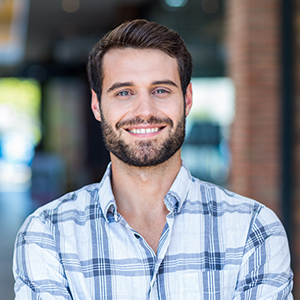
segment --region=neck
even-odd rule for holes
[[[165,162],[156,166],[146,167],[136,167],[127,165],[111,154],[112,168],[112,186],[119,212],[124,214],[127,211],[132,214],[137,213],[146,213],[155,208],[164,206],[163,199],[173,183],[180,169],[181,165],[180,151],[179,151]]]
[[[111,154],[112,168],[112,187],[119,213],[124,217],[127,222],[131,227],[142,235],[152,249],[156,253],[161,234],[164,228],[168,211],[164,203],[164,198],[174,181],[181,167],[180,150],[167,161],[159,165],[151,167],[135,167],[127,165]]]
[[[156,253],[161,234],[164,228],[168,211],[164,203],[164,198],[172,185],[181,167],[180,150],[167,161],[159,165],[152,167],[135,167],[125,164],[121,161],[111,154],[112,168],[112,187],[119,213],[124,217],[127,222],[131,227],[142,235],[152,249]]]

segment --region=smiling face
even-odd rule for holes
[[[104,139],[107,148],[111,153],[112,162],[116,157],[129,165],[138,166],[153,166],[164,162],[174,155],[180,156],[180,148],[183,142],[185,134],[185,117],[189,112],[192,101],[191,85],[188,86],[184,102],[182,93],[177,61],[160,50],[141,50],[130,48],[114,49],[105,54],[103,62],[103,72],[104,76],[102,89],[101,110],[99,110],[99,103],[96,95],[93,91],[92,104],[92,109],[97,120],[101,121]]]

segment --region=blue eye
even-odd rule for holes
[[[163,89],[159,89],[155,91],[156,93],[160,94],[167,93],[167,91]]]
[[[131,94],[127,91],[122,91],[116,94],[119,96],[127,96]]]

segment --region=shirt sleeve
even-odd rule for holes
[[[257,212],[252,222],[248,235],[242,265],[239,272],[234,300],[244,299],[255,300],[275,300],[285,299],[292,300],[293,273],[290,268],[290,255],[287,237],[284,229],[281,223],[275,214],[269,209],[265,207]]]
[[[18,234],[15,245],[13,267],[13,271],[15,279],[15,300],[37,299],[48,300],[72,299],[68,289],[66,277],[56,248],[55,237],[55,228],[50,228],[45,219],[39,217],[31,216],[25,221]]]

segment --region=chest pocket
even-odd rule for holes
[[[221,271],[192,272],[179,274],[177,278],[179,284],[175,288],[177,291],[172,299],[189,300],[195,299],[212,300],[229,300],[233,298],[237,277],[238,270],[223,270]]]

